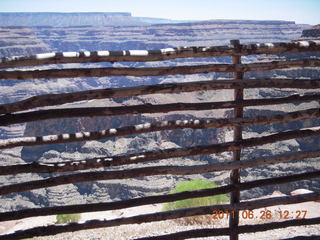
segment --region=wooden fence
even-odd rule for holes
[[[178,175],[199,174],[227,170],[231,171],[230,184],[218,188],[164,195],[143,197],[120,201],[52,207],[26,209],[0,213],[0,221],[16,220],[29,217],[111,210],[131,207],[227,193],[231,194],[230,204],[198,207],[140,215],[109,220],[94,220],[83,222],[32,228],[0,236],[0,240],[9,239],[13,240],[80,230],[156,221],[208,214],[215,210],[234,212],[236,217],[230,217],[229,228],[213,228],[193,230],[139,239],[180,239],[227,235],[233,240],[238,239],[239,234],[296,226],[320,224],[320,218],[300,219],[254,225],[239,226],[239,211],[283,204],[289,204],[320,200],[320,193],[313,193],[241,202],[240,191],[266,186],[316,178],[320,178],[320,171],[316,171],[240,183],[240,169],[310,158],[320,157],[320,150],[291,152],[264,158],[240,161],[241,150],[245,148],[297,138],[303,138],[320,135],[320,127],[281,132],[261,137],[242,139],[242,127],[262,124],[283,123],[320,117],[320,109],[316,108],[274,115],[251,117],[243,117],[244,107],[281,104],[297,102],[320,101],[320,94],[292,95],[288,97],[261,99],[244,99],[243,89],[259,88],[320,89],[320,79],[244,79],[244,73],[248,71],[258,71],[304,67],[320,67],[320,60],[315,58],[242,64],[241,56],[256,54],[281,54],[320,51],[320,41],[301,41],[296,42],[241,45],[238,40],[232,40],[229,46],[209,47],[194,47],[172,48],[155,51],[134,50],[117,52],[113,51],[50,53],[26,57],[3,58],[0,62],[0,79],[13,80],[47,78],[122,76],[159,76],[179,74],[190,74],[214,72],[233,72],[233,79],[178,83],[131,87],[101,89],[59,94],[47,94],[28,98],[24,100],[0,105],[0,126],[49,119],[152,113],[165,113],[174,111],[191,110],[234,109],[233,118],[207,120],[201,119],[189,120],[163,121],[103,130],[95,132],[82,132],[43,136],[27,137],[0,140],[0,149],[22,146],[31,146],[95,140],[167,130],[184,129],[200,129],[234,127],[234,141],[209,145],[167,149],[159,151],[150,151],[118,156],[87,159],[76,161],[51,163],[37,162],[15,165],[0,165],[0,175],[13,175],[23,173],[57,173],[45,179],[0,186],[1,195],[72,183],[114,179],[124,179],[165,174]],[[211,90],[234,89],[234,101],[227,101],[196,103],[148,104],[128,106],[109,107],[34,109],[85,100],[138,96],[158,93],[165,94]],[[126,67],[58,69],[40,70],[18,70],[9,68],[49,64],[128,61],[157,61],[181,58],[214,57],[232,56],[233,64],[214,64],[190,66],[149,67],[133,68]],[[177,157],[226,152],[233,151],[233,161],[208,165],[143,167],[130,169],[83,172],[75,172],[80,170],[123,165]],[[316,238],[320,236],[300,236],[304,239]],[[58,175],[64,172],[71,172],[67,175]]]

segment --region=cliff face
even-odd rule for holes
[[[207,46],[228,44],[230,39],[240,39],[242,43],[289,41],[301,35],[302,28],[292,22],[280,21],[205,21],[207,22],[129,26],[36,27],[0,27],[0,56],[28,55],[45,52],[146,49],[156,49],[177,46]],[[0,152],[0,156],[5,164],[27,161],[56,161],[90,158],[97,156],[105,156],[168,148],[217,143],[230,140],[231,131],[227,129],[168,131],[139,136],[71,144],[20,148]],[[173,176],[133,179],[125,181],[113,181],[77,184],[68,186],[69,195],[62,199],[57,197],[64,188],[58,188],[10,196],[19,209],[33,204],[54,205],[69,203],[73,198],[77,202],[110,200],[111,199],[122,199],[167,191],[179,181],[192,178],[207,178],[224,185],[229,172],[187,177]],[[49,93],[68,92],[108,87],[117,87],[170,82],[180,82],[215,79],[222,77],[231,77],[231,74],[208,73],[189,76],[145,77],[147,78],[121,77],[87,78],[71,79],[22,81],[1,81],[0,92],[1,90],[0,102],[5,103],[24,99],[34,95]],[[0,129],[0,137],[4,138],[20,136],[30,136],[82,131],[94,131],[140,123],[165,120],[228,117],[232,112],[224,111],[202,111],[176,112],[164,115],[148,114],[133,116],[104,117],[71,119],[62,119],[29,123],[25,125],[15,125]],[[185,94],[159,95],[110,100],[99,100],[86,102],[84,106],[115,106],[148,103],[199,102],[233,100],[233,91],[209,91]],[[244,159],[271,155],[285,151],[298,150],[314,147],[319,139],[315,137],[307,143],[294,140],[248,149],[243,154]],[[302,161],[289,165],[281,164],[268,167],[250,169],[242,172],[243,180],[252,180],[259,176],[273,176],[291,172],[303,171],[306,166]],[[168,165],[189,165],[207,162],[227,161],[231,159],[231,153],[224,153],[187,158],[163,160],[159,164]],[[293,69],[254,73],[248,73],[245,77],[270,77],[275,76],[302,77],[319,76],[319,70],[309,70]],[[318,125],[317,121],[284,125],[264,126],[257,128],[245,128],[245,137],[259,136],[264,131],[268,133],[284,130],[295,129],[303,124],[304,127]],[[318,101],[305,104],[289,104],[277,107],[269,106],[249,109],[245,114],[269,114],[273,111],[283,112],[315,107],[319,107]],[[253,89],[245,92],[245,98],[279,97],[303,91]],[[191,64],[226,63],[232,61],[227,56],[222,58],[190,59],[167,61],[166,64],[174,66],[184,63]],[[108,63],[84,64],[88,67],[107,66],[161,66],[165,63],[151,62],[149,63]],[[275,190],[272,188],[266,188],[245,193],[244,197],[250,197]],[[19,179],[2,177],[0,183],[18,182]],[[255,56],[242,58],[247,62],[260,60]],[[22,176],[26,179],[38,179],[44,176],[32,175]],[[58,65],[58,67],[78,67],[78,64]],[[305,181],[300,187],[306,187],[310,182]],[[7,210],[14,205],[2,207]],[[286,192],[290,190],[288,186],[284,186]],[[3,197],[1,202],[9,199]],[[124,14],[124,18],[131,17]]]
[[[51,46],[52,49],[62,51],[78,51],[79,49],[94,50],[108,49],[113,50],[140,49],[157,49],[170,46],[203,46],[222,45],[229,44],[229,40],[234,38],[239,39],[245,43],[288,41],[300,37],[302,29],[293,22],[277,21],[212,21],[190,23],[168,24],[162,24],[147,26],[126,26],[116,27],[112,26],[88,27],[74,28],[76,27],[64,28],[36,28],[34,30],[38,37]]]
[[[36,53],[47,52],[52,49],[42,41],[36,34],[33,29],[25,27],[0,27],[0,57],[15,56],[31,55]]]
[[[168,24],[163,24],[143,26],[138,26],[133,22],[132,26],[106,26],[102,24],[98,26],[42,27],[36,27],[41,24],[37,21],[37,26],[31,27],[12,26],[6,21],[1,19],[1,12],[0,15],[0,26],[8,26],[6,27],[0,27],[0,56],[8,56],[27,55],[49,51],[73,51],[86,50],[91,51],[104,49],[109,50],[152,49],[157,49],[172,46],[189,46],[193,45],[202,46],[208,46],[229,44],[229,39],[239,39],[244,43],[274,42],[279,41],[289,41],[297,38],[301,35],[302,27],[293,22],[281,21],[228,21],[218,20],[190,23]],[[59,17],[55,22],[55,26],[59,26]],[[29,49],[29,52],[23,52],[22,49]],[[28,22],[27,18],[24,22]],[[32,51],[30,47],[34,47]]]
[[[240,39],[242,43],[259,42],[289,41],[301,35],[302,28],[293,22],[279,21],[221,21],[215,21],[173,24],[162,24],[146,26],[103,26],[59,27],[20,27],[16,26],[6,27],[0,27],[0,57],[6,57],[22,55],[29,55],[46,52],[112,50],[149,49],[156,49],[179,46],[207,46],[229,44],[229,39]],[[0,91],[5,94],[0,94],[0,103],[6,103],[16,101],[39,94],[77,91],[101,87],[113,87],[130,86],[142,84],[152,84],[171,81],[190,81],[210,79],[220,77],[228,77],[228,74],[213,74],[180,77],[182,76],[169,77],[129,78],[122,77],[75,79],[43,80],[39,81],[1,81]],[[11,126],[4,128],[0,128],[0,138],[20,136],[24,130],[24,126]],[[184,61],[190,64],[220,62],[230,62],[230,58],[224,57],[215,59],[204,59],[172,61],[168,64],[177,65]],[[98,65],[111,66],[160,66],[158,62],[144,64],[138,63],[92,64],[93,68]],[[8,14],[13,18],[12,25],[16,24],[22,19],[22,15],[17,16],[16,21],[13,15]],[[57,15],[57,21],[65,21],[69,16]],[[0,24],[4,26],[9,23],[3,20]],[[130,17],[129,14],[119,14],[123,17]],[[70,64],[69,67],[77,67],[77,64]],[[41,16],[54,16],[49,13]],[[31,19],[37,15],[29,15]],[[254,56],[247,60],[255,60]],[[110,17],[117,17],[111,13]],[[88,16],[84,14],[84,19]]]
[[[191,23],[153,25],[149,26],[106,26],[94,27],[90,26],[74,27],[1,27],[5,22],[0,22],[0,57],[6,57],[22,55],[30,55],[44,52],[114,50],[147,49],[156,49],[180,46],[208,46],[229,44],[229,39],[240,39],[242,43],[251,43],[285,41],[289,41],[300,36],[302,29],[293,22],[279,21],[211,21]],[[72,91],[100,87],[116,87],[142,84],[157,83],[165,80],[161,77],[140,79],[134,78],[113,78],[69,79],[42,81],[35,84],[30,84],[26,81],[2,81],[1,92],[5,93],[0,96],[1,103],[19,100],[37,94]],[[217,62],[230,62],[230,58],[182,60],[191,64]],[[112,65],[105,62],[105,66],[144,66],[140,63],[116,63]],[[153,62],[144,65],[151,66],[158,66],[163,63]],[[172,65],[179,64],[179,61],[170,61]],[[70,64],[69,67],[76,67],[78,64]],[[102,62],[91,66],[103,65]],[[218,78],[220,74],[211,74]],[[249,60],[253,60],[256,58],[251,56]],[[170,78],[171,82],[175,78]]]
[[[47,12],[11,12],[6,13],[2,12],[0,15],[0,22],[2,26],[26,26],[30,27],[35,26],[67,27],[74,26],[78,27],[89,26],[126,26],[159,24],[174,23],[178,23],[189,22],[191,21],[179,20],[173,20],[160,18],[140,17],[135,17],[130,14],[132,13],[124,12],[78,12],[69,13]]]
[[[303,30],[302,35],[300,39],[302,40],[315,39],[320,39],[320,24],[318,25],[316,25],[309,29],[307,29]]]
[[[148,23],[142,19],[136,18],[131,16],[131,13],[121,12],[109,12],[101,13],[97,12],[87,13],[72,13],[40,12],[37,13],[33,12],[14,12],[12,13],[0,13],[0,19],[1,25],[6,26],[53,26],[57,27],[78,26],[95,26],[118,25],[144,25]]]

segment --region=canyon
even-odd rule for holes
[[[152,19],[138,24],[130,14],[109,15],[109,24],[96,20],[101,15],[83,16],[88,22],[79,22],[75,16],[63,18],[57,26],[50,26],[50,23],[37,23],[43,26],[35,26],[35,16],[23,26],[16,26],[22,22],[17,15],[11,26],[5,25],[9,22],[0,13],[0,57],[10,57],[20,55],[30,55],[49,52],[61,52],[111,50],[115,51],[128,50],[157,49],[184,46],[204,46],[227,45],[231,39],[238,39],[243,43],[287,42],[301,37],[302,31],[310,26],[298,25],[290,21],[214,20],[198,22],[170,23]],[[159,132],[105,140],[31,147],[19,147],[0,151],[2,165],[36,161],[55,162],[106,156],[119,155],[144,151],[218,143],[231,140],[232,130],[227,128],[220,129],[196,130],[191,129]],[[116,200],[168,192],[180,181],[198,178],[207,179],[221,185],[228,184],[229,171],[217,173],[187,176],[158,176],[130,179],[78,183],[20,193],[1,196],[0,212],[30,207],[47,206]],[[92,89],[207,80],[213,79],[232,78],[231,73],[206,73],[208,74],[181,75],[154,77],[114,77],[26,80],[0,80],[0,104],[17,101],[40,94],[70,92]],[[0,127],[0,139],[14,138],[24,136],[37,136],[84,131],[99,131],[105,129],[158,121],[183,119],[187,120],[201,118],[207,119],[231,117],[231,109],[225,110],[175,112],[166,114],[146,114],[125,116],[46,120]],[[104,106],[124,106],[148,103],[153,104],[183,102],[227,101],[233,99],[233,91],[221,90],[179,94],[163,95],[159,94],[109,100],[96,100],[66,105],[62,107],[75,106],[83,107]],[[266,177],[272,177],[301,172],[307,169],[320,169],[317,158],[254,168],[241,171],[241,181],[248,181]],[[243,159],[261,158],[285,152],[315,149],[319,147],[320,137],[291,140],[245,149],[242,154]],[[125,62],[107,63],[59,64],[57,68],[84,67],[145,67],[190,65],[216,63],[231,63],[230,57],[167,60],[163,62]],[[244,138],[261,136],[287,130],[319,126],[320,119],[313,119],[309,121],[300,121],[284,124],[272,124],[244,128]],[[195,165],[228,161],[232,161],[232,153],[225,153],[164,160],[151,162],[146,165]],[[246,108],[245,116],[267,115],[320,107],[318,100],[310,102]],[[320,68],[297,69],[245,73],[245,78],[284,77],[313,79],[319,77]],[[278,190],[286,193],[298,188],[307,188],[314,191],[319,190],[319,180],[311,180],[289,184],[250,190],[243,193],[243,198],[257,197]],[[317,90],[267,89],[251,89],[245,91],[245,98],[282,97],[294,94],[315,93]],[[1,185],[44,178],[49,175],[29,174],[20,174],[16,176],[0,176]],[[243,57],[243,62],[269,61],[286,58],[295,59],[297,54],[288,55],[250,56]],[[54,66],[37,66],[23,69],[46,69]],[[319,54],[307,54],[303,57],[314,56],[319,58]],[[115,26],[121,16],[123,23]],[[141,164],[127,167],[141,167]]]

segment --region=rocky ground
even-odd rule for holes
[[[67,239],[74,240],[80,240],[84,239],[89,240],[124,240],[137,238],[141,237],[150,236],[161,234],[166,234],[179,231],[183,231],[202,228],[209,228],[213,225],[203,226],[184,226],[178,225],[172,221],[163,221],[163,222],[129,225],[125,225],[120,227],[97,230],[82,231],[77,233],[72,233],[60,234],[55,236],[40,238],[36,240],[63,240]],[[310,236],[314,235],[319,234],[320,225],[315,225],[311,226],[295,227],[290,227],[285,229],[281,229],[257,233],[246,234],[240,235],[240,240],[246,240],[267,239],[272,240],[288,238],[296,236]],[[216,240],[227,240],[230,238],[227,236],[220,237],[196,238],[200,240],[204,239],[209,240],[209,239]]]
[[[149,223],[126,225],[116,227],[88,230],[70,233],[65,233],[52,236],[35,238],[34,240],[58,240],[62,239],[77,240],[96,240],[133,239],[141,237],[172,233],[174,232],[205,228],[219,228],[228,226],[228,222],[227,217],[217,221],[210,218],[208,222],[201,224],[187,224],[183,221],[179,221],[171,220]],[[286,205],[281,205],[260,209],[254,210],[255,219],[245,219],[245,215],[240,212],[240,225],[261,224],[276,221],[284,221],[283,217],[281,217],[279,211],[285,212],[287,209],[290,213],[290,217],[296,218],[296,211],[306,211],[306,218],[311,218],[320,217],[320,202],[305,202],[305,203]],[[240,239],[252,240],[257,239],[279,239],[290,238],[296,236],[307,236],[319,234],[320,230],[320,224],[308,226],[294,227],[288,228],[256,233],[240,235]],[[87,213],[81,214],[81,222],[93,219],[111,219],[161,211],[161,204],[157,204],[118,210]],[[18,221],[3,222],[0,226],[0,233],[3,234],[25,229],[41,225],[43,226],[55,223],[55,216],[49,216],[47,217],[42,217],[25,219]],[[261,211],[270,210],[272,215],[272,219],[266,220],[260,219]],[[285,195],[279,192],[275,192],[271,195],[265,196],[263,198],[283,196]],[[220,237],[200,238],[203,239],[220,239],[218,240],[228,239],[227,236]],[[298,194],[305,193],[300,190]],[[291,192],[292,195],[298,192]]]

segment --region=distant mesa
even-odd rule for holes
[[[320,24],[313,26],[312,28],[303,30],[301,38],[298,40],[310,40],[319,39],[320,41]]]
[[[181,23],[187,21],[179,21],[167,19],[158,18],[136,17],[132,16],[132,14],[128,12],[72,12],[68,13],[50,12],[12,12],[8,13],[2,12],[0,15],[0,26],[27,26],[31,27],[36,26],[68,27],[75,26],[121,26],[161,24],[172,23]]]
[[[267,20],[238,20],[220,19],[200,21],[194,20],[174,20],[162,18],[137,17],[128,12],[72,12],[68,13],[54,12],[0,12],[0,26],[17,27],[36,27],[40,26],[51,27],[86,27],[90,26],[94,27],[101,26],[144,26],[162,24],[179,24],[179,26],[204,25],[219,24],[239,25],[246,24],[259,26],[272,25],[276,26],[281,25],[295,25],[295,21]]]

